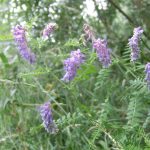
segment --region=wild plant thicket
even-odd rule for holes
[[[100,149],[109,150],[113,149],[124,150],[150,150],[150,139],[149,135],[150,115],[149,106],[150,88],[149,29],[149,23],[146,17],[150,3],[145,0],[140,1],[136,0],[132,2],[128,0],[117,1],[111,0],[106,1],[107,7],[100,9],[99,1],[93,0],[93,5],[95,6],[96,16],[91,17],[84,14],[85,2],[80,0],[74,1],[71,0],[67,1],[10,1],[1,1],[2,12],[6,12],[0,15],[3,22],[0,38],[1,50],[0,56],[1,60],[0,79],[0,95],[1,99],[0,104],[0,123],[0,149],[34,149],[75,150]],[[7,9],[7,4],[12,5]],[[130,8],[133,8],[131,12]]]

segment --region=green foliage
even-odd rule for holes
[[[76,0],[61,1],[49,0],[37,1],[23,0],[0,0],[0,18],[1,22],[0,33],[0,120],[0,149],[9,150],[34,150],[38,149],[45,150],[139,150],[150,150],[150,92],[147,87],[145,80],[144,65],[150,61],[149,52],[150,38],[149,1],[147,0],[117,0],[105,0],[105,3],[92,0],[95,11],[89,15],[90,10],[86,10],[86,1]],[[86,42],[84,37],[83,26],[84,22],[90,24],[94,30],[97,38],[107,38],[108,42],[108,46],[111,50],[112,65],[107,69],[104,69],[98,59],[92,45],[91,41]],[[37,57],[35,65],[30,65],[20,57],[11,33],[11,28],[15,25],[20,23],[25,25],[27,32],[28,45]],[[61,79],[65,73],[63,69],[63,60],[69,57],[71,50],[80,49],[85,55],[85,61],[78,70],[75,79],[69,83],[64,83]],[[48,134],[43,127],[37,107],[47,101],[51,101],[53,117],[55,123],[58,129],[55,134]],[[130,61],[130,49],[128,45],[128,40],[132,35],[133,28],[140,25],[143,27],[145,32],[140,43],[141,55],[139,60],[134,63]],[[43,28],[50,22],[56,22],[57,28],[47,41],[41,38]]]

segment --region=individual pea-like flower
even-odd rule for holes
[[[85,32],[85,37],[87,41],[91,40],[93,42],[95,40],[95,36],[94,33],[91,28],[88,24],[84,24],[83,26],[84,34]]]
[[[49,35],[55,30],[56,26],[56,24],[54,23],[50,23],[46,25],[43,31],[43,37],[44,39],[48,39]]]
[[[62,79],[63,81],[68,82],[72,80],[73,80],[76,75],[77,70],[84,61],[85,56],[83,56],[85,55],[81,53],[80,49],[75,50],[77,51],[72,51],[70,55],[70,58],[67,58],[64,62],[64,69],[66,73],[65,74],[63,78]]]
[[[145,67],[145,71],[146,75],[145,79],[147,83],[148,89],[150,89],[150,63],[147,63]]]
[[[134,32],[133,36],[129,39],[129,45],[131,49],[131,61],[134,61],[138,59],[139,57],[140,50],[139,46],[139,42],[143,32],[143,29],[140,27],[136,27],[138,28],[134,28],[133,34]]]
[[[36,58],[35,59],[35,54],[31,52],[31,51],[27,44],[26,35],[26,31],[24,27],[20,25],[16,25],[12,30],[14,37],[15,40],[18,48],[19,50],[20,55],[31,64],[35,62]]]
[[[98,38],[98,39],[94,41],[93,46],[96,50],[96,52],[98,56],[99,60],[102,64],[104,68],[108,68],[110,66],[111,62],[110,51],[109,53],[110,49],[108,49],[107,45],[107,41],[104,39],[102,39]]]
[[[57,129],[55,124],[53,120],[51,108],[51,106],[50,102],[47,102],[42,105],[38,107],[38,111],[40,112],[41,117],[43,121],[43,125],[47,132],[50,133],[55,133]]]

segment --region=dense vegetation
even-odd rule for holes
[[[150,60],[150,0],[41,0],[0,0],[0,19],[1,23],[0,32],[0,149],[3,150],[96,150],[150,150],[150,91],[145,80],[146,77],[145,66]],[[84,24],[88,24],[94,32],[96,38],[107,39],[111,57],[111,66],[104,68],[98,59],[96,52],[91,41],[86,41],[84,29],[83,28]],[[27,43],[31,50],[36,56],[36,62],[31,64],[21,57],[19,53],[12,32],[12,28],[18,24],[24,26],[26,30]],[[85,60],[77,70],[77,73],[74,79],[66,83],[62,79],[65,73],[63,62],[70,57],[70,52],[79,49],[85,56]],[[49,133],[44,129],[38,107],[48,101],[51,102],[51,106],[53,119],[57,129],[54,133]],[[136,61],[132,62],[130,57],[131,51],[128,39],[132,38],[134,28],[140,26],[144,31],[139,43],[140,51],[140,57]],[[55,29],[46,41],[42,39],[42,31],[48,23],[56,23]]]

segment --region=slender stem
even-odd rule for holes
[[[0,139],[0,143],[4,142],[8,139],[19,136],[18,134],[12,134],[8,135]]]
[[[115,4],[113,0],[108,0],[108,2],[110,2],[112,6],[113,6],[127,19],[132,25],[136,25],[138,24],[134,22],[136,21],[134,21],[122,10],[119,6]]]
[[[35,87],[35,85],[21,82],[17,82],[6,79],[0,79],[0,82],[3,82],[9,84],[7,83],[16,84],[22,84],[30,86]]]

